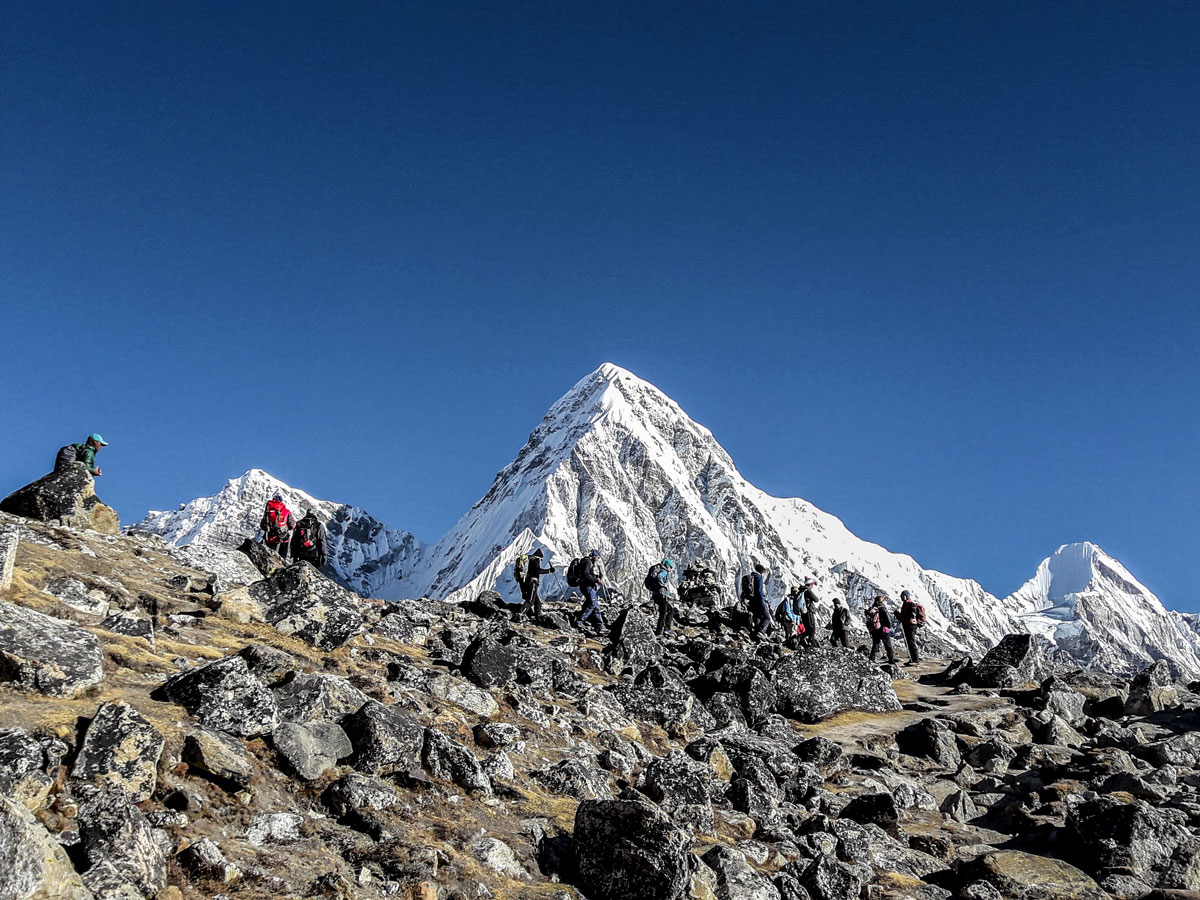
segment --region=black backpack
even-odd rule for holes
[[[566,582],[569,587],[579,587],[583,576],[585,560],[582,558],[575,558],[569,564],[566,575]]]
[[[54,471],[58,471],[77,461],[80,445],[72,443],[60,448],[56,456]]]
[[[657,592],[662,586],[659,580],[659,575],[666,568],[660,563],[656,563],[650,567],[644,581],[644,585],[646,589],[652,592]]]
[[[741,579],[740,588],[740,598],[744,601],[748,602],[754,599],[755,595],[754,586],[754,580],[752,574],[744,574]]]

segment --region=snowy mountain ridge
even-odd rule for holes
[[[593,548],[600,551],[613,586],[636,597],[647,566],[664,557],[708,563],[729,587],[757,561],[769,568],[768,591],[778,600],[789,586],[813,575],[824,603],[817,618],[827,622],[833,594],[845,597],[855,613],[878,592],[895,602],[906,588],[926,607],[929,623],[924,637],[933,652],[980,653],[1008,632],[1034,632],[1050,651],[1068,654],[1082,665],[1125,674],[1161,657],[1171,660],[1181,673],[1200,674],[1200,637],[1193,622],[1169,611],[1121,565],[1091,544],[1066,544],[1040,565],[1033,579],[1007,598],[994,597],[973,581],[922,568],[913,558],[854,536],[839,519],[798,498],[774,498],[747,482],[716,439],[659,389],[608,362],[584,378],[553,405],[514,460],[502,469],[484,496],[436,544],[423,545],[407,532],[389,530],[361,510],[312,498],[255,469],[232,481],[216,496],[193,501],[174,513],[151,513],[139,526],[178,544],[218,542],[231,547],[256,530],[264,502],[275,489],[303,509],[312,504],[329,517],[333,575],[361,593],[388,598],[431,596],[463,601],[491,588],[515,600],[516,590],[507,574],[514,557],[539,545],[558,567]],[[563,585],[553,577],[544,580],[544,593],[552,594]]]

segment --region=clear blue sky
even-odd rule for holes
[[[108,438],[99,490],[126,520],[217,490],[226,479],[258,465],[319,496],[356,503],[390,524],[434,540],[483,494],[555,398],[602,361],[611,360],[657,384],[717,435],[750,480],[776,495],[801,496],[840,516],[860,535],[1004,595],[1061,543],[1092,539],[1175,607],[1200,610],[1200,479],[1197,470],[1200,322],[1200,3],[473,3],[7,3],[0,11],[0,495],[46,471],[58,446],[97,429]]]

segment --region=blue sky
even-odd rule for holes
[[[0,494],[42,473],[60,444],[99,429],[108,439],[99,491],[126,520],[217,490],[226,479],[258,465],[319,496],[355,503],[425,539],[436,539],[484,492],[560,393],[610,359],[658,385],[717,436],[750,480],[776,495],[801,496],[844,519],[856,533],[1004,595],[1062,542],[1094,540],[1175,608],[1198,610],[1200,316],[1199,7],[1193,3],[618,3],[10,4],[0,11],[0,307],[3,311]]]

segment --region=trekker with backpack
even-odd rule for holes
[[[534,621],[541,619],[542,613],[541,599],[539,591],[540,577],[545,574],[554,573],[556,569],[552,565],[547,568],[543,567],[544,551],[540,547],[524,559],[523,580],[518,577],[523,603],[513,616],[513,621],[520,621],[532,607]],[[518,571],[522,563],[520,556],[514,564],[514,577],[523,574]]]
[[[926,619],[924,607],[912,599],[909,590],[903,590],[901,594],[902,604],[899,612],[899,616],[910,659],[906,665],[914,665],[920,661],[919,653],[916,638],[917,631],[925,624]]]
[[[308,561],[319,570],[324,566],[327,558],[327,537],[325,525],[317,518],[314,510],[309,509],[296,525],[290,541],[290,555],[293,560]]]
[[[809,576],[804,583],[803,589],[800,593],[803,603],[797,611],[805,628],[805,632],[802,638],[802,642],[811,646],[816,646],[815,612],[818,599],[814,590],[817,581]]]
[[[661,562],[650,566],[643,585],[651,592],[659,613],[656,629],[656,635],[672,634],[671,627],[676,617],[676,612],[671,602],[669,586],[670,576],[675,566],[671,559],[665,558]]]
[[[742,590],[749,607],[752,618],[752,633],[756,640],[773,630],[775,626],[769,605],[765,593],[765,578],[766,568],[760,563],[755,563],[753,575],[743,576]]]
[[[845,648],[849,648],[848,637],[850,625],[850,618],[849,611],[840,597],[835,597],[833,615],[829,628],[832,630],[831,642],[834,647],[840,645]]]
[[[97,477],[103,475],[102,470],[95,465],[95,455],[101,447],[107,446],[107,442],[97,433],[93,433],[82,443],[76,443],[68,444],[60,448],[56,456],[53,472],[58,472],[65,469],[74,462],[83,462],[88,471],[92,476]]]
[[[263,532],[265,545],[276,551],[282,559],[287,560],[291,533],[295,525],[293,516],[284,503],[281,494],[275,493],[268,503],[259,527]]]
[[[891,637],[892,621],[883,595],[878,595],[872,605],[866,608],[864,615],[869,633],[872,639],[872,646],[868,657],[873,663],[880,644],[884,646],[890,664],[895,664],[896,660]]]
[[[604,584],[604,575],[597,550],[593,549],[581,560],[577,578],[584,597],[584,604],[579,617],[574,624],[581,631],[585,624],[594,618],[596,634],[604,634],[607,630],[599,601],[599,594]]]

